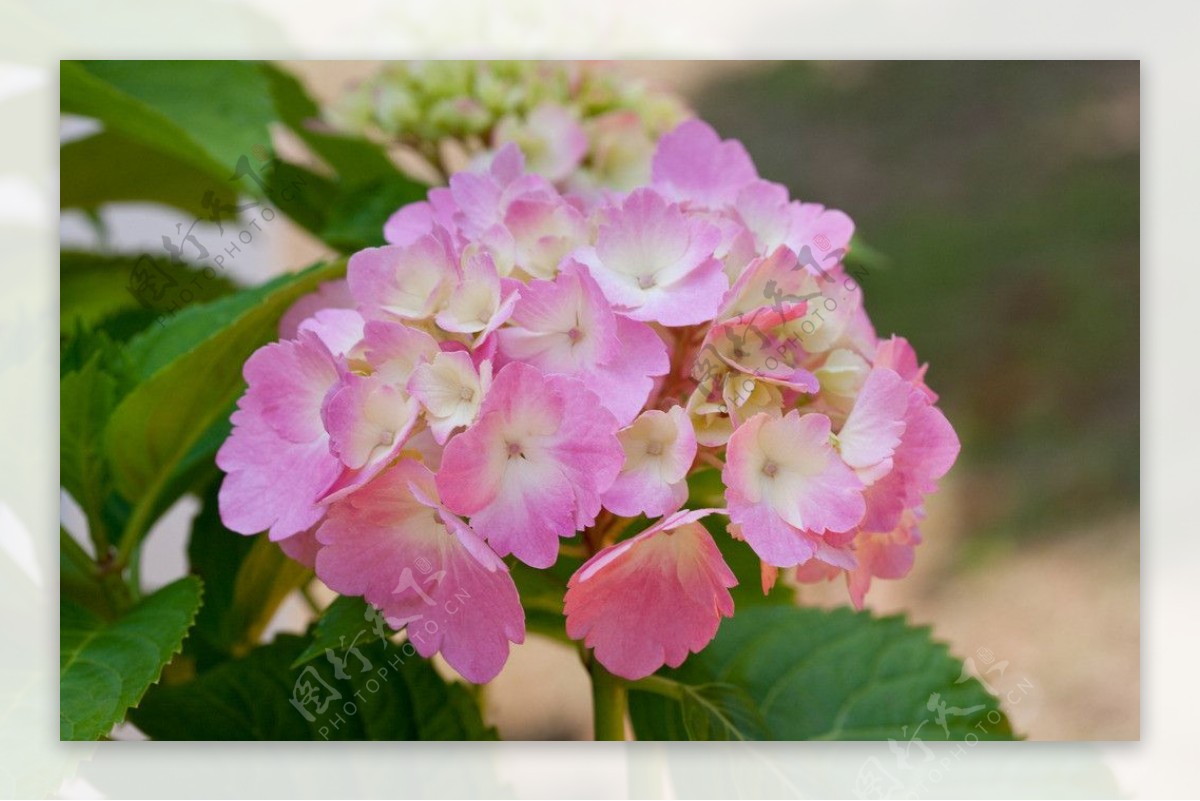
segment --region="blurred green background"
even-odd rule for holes
[[[1042,536],[1064,524],[1137,504],[1139,468],[1139,65],[1135,62],[939,62],[794,63],[713,78],[695,94],[696,110],[724,135],[742,139],[765,177],[787,184],[796,196],[844,209],[856,220],[858,235],[884,258],[869,262],[865,301],[880,334],[903,333],[931,365],[930,380],[962,439],[963,517],[977,547],[989,538],[1017,539]]]

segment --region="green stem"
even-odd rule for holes
[[[624,682],[607,671],[592,655],[590,667],[592,685],[594,720],[594,739],[598,741],[604,740],[621,741],[625,740],[625,716],[627,705],[627,694]]]
[[[60,526],[60,548],[63,554],[79,568],[84,574],[94,578],[98,574],[95,562],[83,549],[79,544],[65,529]]]

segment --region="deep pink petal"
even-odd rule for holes
[[[715,636],[721,618],[733,615],[734,605],[728,589],[737,583],[708,532],[691,516],[665,521],[635,537],[601,551],[581,567],[569,581],[565,602],[568,635],[593,649],[597,659],[611,672],[630,680],[642,679],[664,665],[678,667],[690,653],[701,651]]]

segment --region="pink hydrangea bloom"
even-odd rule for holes
[[[260,348],[247,362],[243,371],[248,387],[232,417],[233,432],[216,454],[216,463],[226,474],[219,492],[220,517],[228,528],[248,535],[268,530],[273,541],[304,531],[319,521],[325,511],[316,501],[341,473],[343,466],[330,451],[329,436],[322,423],[321,408],[326,394],[338,384],[340,376],[336,361],[316,335],[302,332],[297,339],[273,343]]]
[[[760,413],[737,428],[730,439],[723,476],[731,521],[740,528],[741,535],[764,561],[779,567],[792,567],[816,556],[822,542],[821,535],[827,531],[839,533],[854,529],[865,513],[861,482],[830,444],[831,426],[829,418],[820,414],[801,414],[794,410],[779,419]]]
[[[623,459],[615,418],[600,405],[599,399],[578,380],[558,375],[548,375],[524,363],[510,363],[498,372],[475,424],[448,442],[436,481],[445,503],[455,513],[470,517],[473,526],[501,556],[511,553],[533,567],[548,567],[558,559],[558,540],[592,524],[601,507],[600,496],[615,480]]]
[[[524,633],[523,614],[504,556],[547,569],[575,533],[590,558],[565,587],[567,628],[613,673],[635,680],[706,646],[733,607],[729,589],[736,582],[700,517],[727,514],[734,548],[749,548],[760,558],[764,588],[785,568],[805,582],[845,575],[853,605],[861,606],[872,579],[901,577],[912,567],[925,500],[956,459],[959,443],[910,344],[901,337],[879,338],[863,303],[863,290],[844,264],[855,225],[842,211],[792,199],[785,187],[760,178],[745,149],[699,121],[686,122],[653,143],[618,116],[597,123],[587,132],[610,140],[587,151],[614,163],[580,165],[582,128],[551,108],[495,132],[500,149],[392,215],[383,228],[387,245],[352,255],[344,282],[330,282],[296,303],[281,322],[282,339],[257,351],[244,366],[248,385],[216,462],[226,472],[219,503],[226,526],[248,534],[265,531],[337,592],[365,596],[427,656],[437,652],[472,682],[491,679]],[[727,509],[686,511],[690,475],[719,467]],[[636,537],[619,539],[630,518],[658,518]],[[629,185],[604,187],[594,183],[608,172],[624,174]]]
[[[433,474],[417,461],[403,460],[352,495],[331,505],[327,518],[316,533],[321,547],[316,559],[316,574],[334,591],[361,596],[380,609],[394,628],[407,627],[408,638],[419,654],[427,657],[439,651],[466,679],[480,684],[496,676],[506,661],[510,644],[524,640],[524,615],[515,586],[502,560],[463,522],[440,506]]]
[[[720,263],[713,254],[720,240],[719,230],[702,220],[690,219],[679,206],[669,203],[653,189],[639,189],[630,194],[618,208],[612,211],[600,228],[595,246],[582,248],[574,256],[587,267],[609,301],[631,318],[674,326],[697,324],[712,319],[729,284]]]
[[[690,653],[702,650],[714,637],[722,617],[733,616],[734,602],[727,589],[738,584],[709,533],[698,520],[718,510],[704,509],[674,513],[634,537],[604,549],[591,558],[569,579],[565,602],[567,635],[593,649],[596,658],[611,672],[630,680],[642,679],[664,665],[678,667]]]
[[[643,407],[654,384],[653,377],[665,374],[670,366],[665,345],[651,327],[615,313],[587,271],[575,265],[568,265],[554,281],[535,281],[523,288],[510,325],[498,333],[499,350],[504,359],[533,365],[548,374],[559,374],[577,378],[594,391],[621,424],[628,424]]]

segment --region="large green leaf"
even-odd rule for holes
[[[483,724],[477,704],[465,684],[447,682],[409,646],[398,646],[379,640],[365,644],[361,641],[337,655],[338,665],[326,660],[296,668],[290,667],[309,642],[304,636],[281,635],[268,645],[256,648],[243,658],[220,665],[185,684],[155,688],[130,718],[149,737],[168,740],[433,740],[494,739],[494,732]]]
[[[352,596],[339,596],[324,611],[313,628],[312,636],[306,647],[294,660],[291,667],[297,667],[325,654],[327,650],[341,650],[349,642],[355,642],[360,645],[374,642],[390,633],[383,626],[383,617],[360,597]]]
[[[231,220],[237,194],[235,185],[225,176],[217,177],[172,153],[148,147],[138,141],[112,131],[103,131],[98,134],[64,144],[60,150],[60,204],[62,208],[93,209],[105,203],[139,201],[160,203],[185,211],[191,219],[211,219],[214,207],[220,211],[220,221]]]
[[[261,195],[260,184],[241,167],[254,164],[271,145],[267,125],[276,118],[265,78],[254,63],[234,61],[64,61],[61,65],[61,110],[96,118],[108,129],[189,163],[223,182],[240,173],[242,190]]]
[[[960,740],[972,733],[982,739],[1012,739],[1012,730],[996,699],[975,679],[963,676],[963,664],[949,655],[947,647],[930,639],[928,628],[911,627],[900,617],[877,618],[844,608],[831,611],[770,605],[744,610],[722,625],[717,637],[704,651],[689,658],[680,669],[661,671],[663,677],[690,685],[729,684],[742,688],[758,706],[771,739],[908,740],[916,735],[925,740]],[[663,696],[635,690],[630,693],[631,716],[639,739],[679,739],[689,731],[679,703]]]
[[[120,312],[133,309],[147,309],[153,317],[166,313],[173,307],[185,307],[192,303],[205,303],[234,291],[234,285],[225,277],[213,271],[209,272],[170,258],[167,253],[106,255],[72,251],[60,253],[60,322],[62,333],[70,332],[77,322],[90,328]],[[151,280],[143,285],[138,277],[143,270],[148,271]]]
[[[97,351],[83,368],[69,373],[62,378],[60,386],[60,482],[80,506],[92,525],[99,520],[110,486],[110,475],[103,451],[103,429],[116,401],[117,381],[101,368],[102,354]]]
[[[127,498],[139,503],[165,485],[172,472],[242,392],[241,366],[256,348],[275,337],[278,319],[296,299],[343,272],[345,263],[331,263],[279,278],[264,285],[229,296],[208,304],[191,306],[170,319],[164,326],[156,326],[130,342],[128,349],[143,381],[118,404],[104,433],[119,491]],[[143,529],[151,520],[145,518],[136,524]]]
[[[229,530],[221,523],[217,500],[218,480],[214,478],[204,496],[204,505],[194,521],[188,545],[188,555],[191,571],[205,580],[206,602],[198,617],[191,643],[197,647],[203,641],[209,650],[197,652],[198,661],[206,664],[243,652],[256,642],[284,599],[311,578],[312,574],[308,568],[286,556],[278,545],[264,536],[248,537]]]
[[[668,716],[660,722],[669,734],[661,739],[682,740],[759,740],[767,738],[766,724],[756,704],[746,691],[735,685],[723,683],[690,684],[660,676],[653,676],[630,685],[671,700],[678,705],[678,717]]]
[[[107,623],[65,597],[60,603],[60,737],[64,740],[93,740],[106,735],[142,697],[150,686],[158,680],[163,668],[178,651],[200,605],[201,583],[196,577],[186,577],[152,594],[116,621]]]

